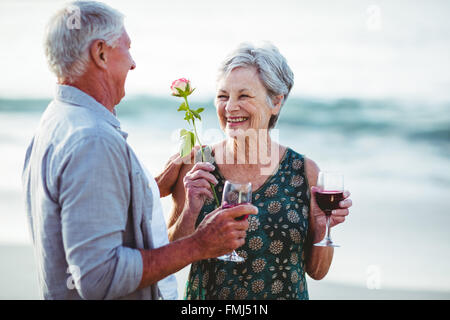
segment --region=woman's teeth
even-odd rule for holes
[[[236,118],[230,119],[232,118],[227,119],[227,122],[233,122],[231,123],[237,122],[241,122],[246,120],[249,118],[242,117],[240,118]]]

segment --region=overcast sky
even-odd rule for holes
[[[286,57],[296,76],[292,96],[342,97],[450,99],[450,61],[450,1],[372,1],[358,0],[336,1],[300,1],[296,0],[258,1],[226,0],[170,1],[111,0],[106,2],[126,15],[125,25],[132,40],[132,54],[138,67],[129,74],[126,88],[128,94],[166,95],[172,79],[183,77],[190,78],[196,87],[198,97],[210,97],[214,94],[216,71],[221,60],[240,42],[266,40],[273,42]],[[0,64],[0,97],[48,97],[52,96],[55,79],[46,66],[42,45],[45,22],[65,1],[52,0],[42,1],[0,0],[0,38],[2,45]]]

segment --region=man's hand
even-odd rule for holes
[[[155,177],[157,183],[160,191],[160,196],[163,197],[170,195],[172,192],[172,190],[176,183],[180,173],[183,164],[194,164],[194,156],[197,151],[200,150],[200,146],[195,146],[192,150],[190,154],[182,158],[179,153],[177,153],[171,156],[165,166],[164,170],[159,175]]]
[[[195,154],[200,150],[200,146],[194,146],[190,154],[185,156],[186,157],[181,157],[179,153],[177,153],[171,156],[165,166],[164,170],[159,175],[155,177],[157,183],[160,191],[160,196],[163,197],[170,195],[176,183],[180,173],[183,164],[195,164]]]
[[[217,257],[229,253],[233,250],[237,249],[245,243],[246,232],[249,225],[247,219],[237,221],[236,218],[241,216],[250,214],[254,215],[258,213],[258,209],[254,206],[250,204],[246,204],[226,209],[217,209],[207,215],[198,227],[193,235],[204,259]]]
[[[165,246],[149,250],[140,250],[143,261],[143,273],[139,288],[144,288],[177,271],[189,264],[199,260],[218,257],[227,253],[241,246],[245,243],[246,230],[248,229],[248,223],[246,219],[238,221],[234,219],[240,216],[250,214],[257,214],[258,210],[255,206],[247,204],[227,209],[217,209],[207,215],[194,233],[194,234],[184,237]]]
[[[155,177],[155,179],[158,185],[161,197],[164,197],[172,193],[172,189],[176,182],[181,168],[183,163],[183,161],[178,152],[169,158],[169,160],[166,165],[162,173]]]

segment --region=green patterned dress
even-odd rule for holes
[[[305,275],[305,254],[304,249],[308,226],[310,193],[304,167],[304,157],[288,147],[277,169],[258,190],[253,191],[252,203],[260,209],[258,215],[249,216],[249,227],[244,245],[235,251],[247,260],[240,263],[230,262],[214,259],[201,260],[192,264],[186,287],[185,299],[309,299]],[[217,196],[221,199],[225,180],[217,166],[213,174],[219,182],[216,187]],[[214,201],[207,201],[200,212],[196,225],[202,221],[206,214],[214,210],[215,205]]]

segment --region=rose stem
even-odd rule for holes
[[[195,135],[196,139],[200,145],[200,147],[202,158],[202,162],[206,161],[205,160],[205,156],[203,150],[203,146],[199,138],[199,136],[196,129],[195,122],[195,118],[192,118],[192,121]],[[220,206],[219,201],[217,195],[215,191],[214,185],[211,182],[209,183],[212,189],[216,204],[218,208]],[[184,97],[185,102],[188,109],[191,112],[187,99],[187,97]]]

